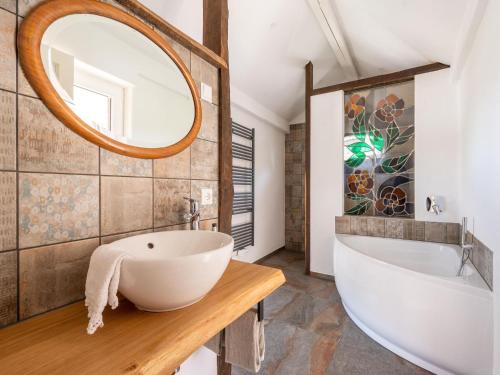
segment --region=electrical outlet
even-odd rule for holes
[[[212,189],[201,189],[201,204],[204,205],[211,205],[213,202],[213,194]]]
[[[212,103],[212,87],[202,82],[201,83],[201,98],[206,101],[210,103]]]

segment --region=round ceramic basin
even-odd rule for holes
[[[157,312],[179,309],[195,303],[204,297],[214,286],[221,277],[228,265],[233,251],[234,242],[231,236],[222,233],[209,231],[166,231],[135,236],[113,242],[113,245],[122,249],[128,253],[128,257],[123,260],[118,290],[141,310]]]

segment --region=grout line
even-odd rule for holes
[[[6,8],[0,6],[0,10],[5,11],[13,15],[17,16],[16,12],[17,11],[12,11]],[[17,21],[17,17],[16,18],[16,23]],[[17,8],[17,5],[16,6]]]
[[[59,242],[43,244],[43,245],[32,246],[18,249],[20,253],[21,252],[27,250],[31,250],[50,246],[54,246],[64,244],[78,242],[95,239],[99,239],[98,235],[95,236],[77,239],[75,239]]]
[[[17,292],[16,321],[20,320],[21,297],[20,294],[20,250],[19,252],[20,234],[19,225],[20,219],[19,208],[20,206],[19,181],[20,176],[19,171],[19,98],[19,57],[17,47],[17,39],[19,31],[19,24],[18,20],[19,6],[18,1],[16,1],[15,27],[16,39],[16,50],[15,52],[16,56],[15,83],[16,87],[15,111],[16,118],[15,122],[16,130],[15,140],[16,144],[16,163],[15,167],[16,175],[16,232],[17,276]]]

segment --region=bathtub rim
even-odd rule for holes
[[[419,244],[426,243],[444,246],[458,246],[456,245],[432,242],[427,242],[401,239],[366,236],[347,234],[335,234],[334,241],[340,243],[344,248],[360,257],[364,257],[377,264],[393,271],[409,273],[415,277],[425,278],[430,281],[437,281],[444,283],[450,287],[465,289],[469,292],[477,295],[482,294],[484,298],[493,298],[493,292],[488,286],[473,264],[468,259],[467,266],[472,270],[472,275],[467,277],[445,276],[434,275],[400,266],[366,254],[352,247],[341,239],[356,238],[362,238],[370,240],[375,239],[400,242],[411,242]],[[334,252],[339,251],[336,245]]]

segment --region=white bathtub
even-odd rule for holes
[[[432,243],[357,236],[337,235],[335,241],[334,267],[336,284],[346,311],[351,318],[362,330],[379,343],[400,356],[436,374],[492,375],[493,351],[493,309],[492,294],[473,266],[467,266],[463,277],[456,277],[459,261],[459,247]]]

